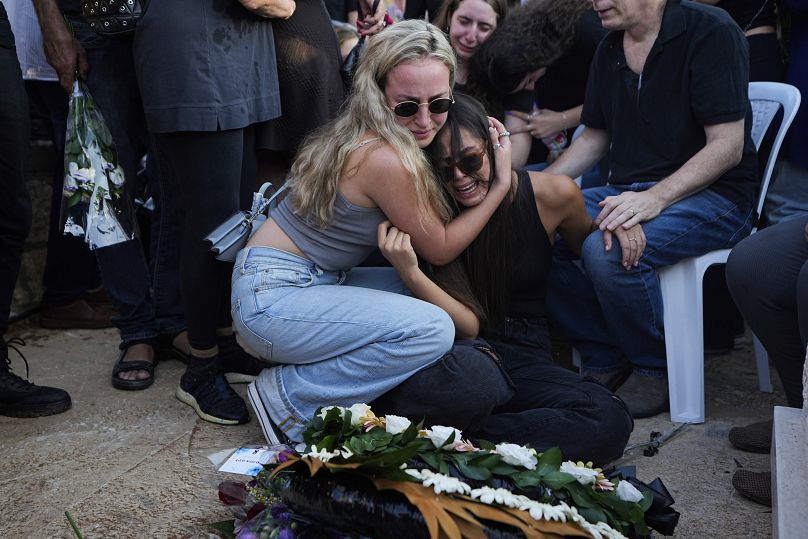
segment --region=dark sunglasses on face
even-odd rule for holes
[[[426,103],[420,103],[413,101],[405,101],[398,103],[392,108],[395,114],[400,117],[411,117],[417,114],[421,105],[427,105],[430,113],[435,114],[440,114],[448,112],[454,102],[453,96],[443,97],[434,99]]]
[[[486,150],[484,146],[479,152],[467,153],[459,158],[457,161],[452,161],[447,158],[446,163],[443,168],[443,173],[445,181],[453,181],[455,174],[455,168],[459,169],[464,174],[469,175],[473,175],[478,172],[482,167]]]

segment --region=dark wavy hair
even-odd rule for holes
[[[590,0],[533,0],[527,4],[510,9],[505,19],[471,59],[470,71],[476,85],[482,89],[497,94],[505,94],[513,92],[528,73],[551,65],[563,55],[573,42],[576,25],[583,14],[592,7]]]
[[[442,267],[433,268],[433,276],[437,284],[453,297],[471,309],[480,320],[482,334],[498,329],[504,322],[506,303],[510,293],[511,255],[513,232],[510,225],[509,213],[518,202],[518,198],[506,197],[477,237],[454,261]],[[494,160],[495,152],[489,136],[487,115],[481,104],[473,97],[457,92],[454,104],[450,110],[444,127],[426,151],[436,171],[440,171],[445,163],[438,140],[448,132],[451,137],[450,149],[452,160],[459,160],[462,151],[461,130],[465,131],[475,139],[483,141],[489,165],[488,177],[472,176],[475,180],[489,183],[493,181],[495,176]],[[456,216],[463,210],[445,188],[444,193]]]

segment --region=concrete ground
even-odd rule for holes
[[[117,354],[117,338],[114,330],[55,331],[40,329],[34,319],[15,325],[8,336],[21,336],[28,344],[22,349],[31,367],[31,378],[35,383],[64,387],[73,397],[73,409],[61,415],[35,419],[0,418],[0,537],[73,538],[64,513],[69,510],[85,538],[130,537],[208,537],[207,523],[225,519],[230,513],[217,501],[216,484],[226,476],[216,471],[206,456],[225,449],[264,442],[256,421],[239,427],[223,427],[204,422],[172,395],[184,367],[175,361],[159,365],[154,386],[142,392],[124,392],[112,388],[108,377]],[[640,452],[626,461],[637,466],[639,478],[649,482],[658,476],[664,480],[682,514],[676,538],[727,537],[762,538],[771,536],[771,510],[737,496],[729,481],[736,467],[768,468],[770,456],[749,454],[732,449],[726,439],[730,427],[771,417],[772,406],[785,404],[780,387],[773,395],[758,393],[752,348],[746,344],[726,355],[706,359],[707,423],[690,426],[668,441],[656,456],[646,457]],[[669,431],[674,425],[665,416],[637,421],[631,443],[647,441],[651,431]],[[26,368],[12,350],[12,360],[15,371],[24,374]],[[236,388],[243,395],[246,386]]]

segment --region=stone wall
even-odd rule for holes
[[[46,254],[53,168],[56,164],[52,143],[38,140],[31,142],[26,175],[27,185],[32,203],[33,213],[32,228],[27,240],[19,277],[15,289],[11,307],[12,318],[30,313],[40,305],[43,291],[42,280]]]

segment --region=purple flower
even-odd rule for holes
[[[281,529],[278,535],[278,539],[295,539],[295,535],[292,529]]]
[[[258,534],[257,534],[251,530],[247,529],[243,529],[236,537],[236,539],[260,539]]]
[[[283,463],[288,461],[291,456],[292,456],[290,452],[284,450],[279,453],[277,457],[278,462]]]
[[[271,505],[269,509],[271,515],[274,520],[282,522],[286,522],[290,521],[292,517],[292,513],[289,511],[288,507],[279,503]]]

